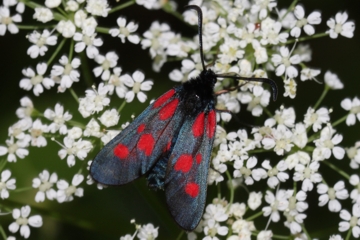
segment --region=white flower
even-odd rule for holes
[[[299,64],[301,62],[300,55],[296,54],[290,57],[291,53],[290,53],[288,48],[284,46],[281,46],[279,52],[280,50],[280,54],[273,54],[271,59],[275,66],[277,66],[275,73],[278,76],[282,76],[285,72],[285,78],[296,78],[298,75],[298,71],[293,65]]]
[[[293,169],[299,163],[303,163],[301,164],[305,165],[309,164],[311,159],[309,154],[305,152],[301,151],[300,151],[295,152],[295,153],[288,156],[287,157],[285,161],[286,161],[287,165],[289,170]]]
[[[75,45],[75,52],[80,53],[78,52],[82,52],[86,47],[86,53],[88,58],[92,59],[96,57],[99,53],[99,50],[96,48],[103,45],[103,42],[101,38],[96,38],[96,33],[92,34],[89,36],[85,34],[77,32],[74,35],[73,39],[77,42]]]
[[[109,81],[107,87],[108,85],[109,90],[109,94],[112,95],[114,91],[114,89],[116,93],[119,98],[125,98],[126,93],[128,90],[123,81],[124,80],[120,78],[120,73],[121,75],[122,70],[120,67],[117,67],[113,68],[113,74],[110,75]]]
[[[336,199],[340,199],[343,200],[348,198],[349,196],[347,189],[345,189],[345,185],[343,181],[338,181],[334,186],[333,188],[329,188],[326,184],[320,183],[317,187],[317,192],[320,194],[319,199],[319,206],[323,206],[329,202],[329,203],[328,207],[331,212],[339,212],[341,209],[341,205],[339,201]]]
[[[32,126],[30,130],[29,131],[31,135],[31,144],[32,146],[43,147],[47,145],[47,141],[45,137],[44,138],[43,133],[47,133],[48,131],[48,126],[43,124],[42,123],[40,119],[36,119],[32,124]]]
[[[169,45],[170,39],[173,35],[174,34],[170,32],[170,26],[167,24],[160,24],[160,23],[156,21],[151,24],[150,29],[143,34],[144,38],[141,42],[142,47],[143,49],[150,48],[150,54],[153,59],[156,55],[160,55],[164,52],[166,47]]]
[[[109,80],[110,76],[110,68],[114,68],[117,64],[118,59],[119,59],[118,55],[114,52],[109,52],[105,55],[106,56],[100,55],[95,56],[95,61],[101,65],[93,69],[93,72],[96,77],[99,77],[101,74],[101,79],[104,80]]]
[[[10,14],[10,10],[8,7],[2,6],[0,8],[0,36],[6,35],[5,34],[7,29],[11,34],[15,34],[19,32],[19,31],[18,27],[13,23],[17,22],[21,22],[22,20],[22,18],[20,14],[15,14],[15,15],[11,17]]]
[[[115,126],[118,123],[120,116],[117,111],[116,109],[110,109],[112,110],[107,110],[103,113],[99,119],[102,124],[107,127]]]
[[[24,237],[26,240],[30,235],[30,229],[28,225],[32,227],[37,227],[35,228],[41,227],[43,223],[42,221],[42,217],[39,215],[37,215],[29,217],[31,210],[31,208],[27,205],[19,209],[15,208],[14,210],[13,208],[12,215],[13,217],[16,221],[10,224],[9,227],[9,231],[13,233],[16,233],[19,229],[20,227],[20,235]]]
[[[314,140],[316,147],[314,151],[312,156],[313,160],[318,161],[326,159],[330,159],[331,153],[333,153],[334,157],[339,160],[343,159],[345,152],[344,148],[337,146],[336,145],[340,143],[344,137],[340,134],[334,134],[337,132],[330,126],[326,126],[321,132],[320,139]]]
[[[261,38],[260,43],[263,45],[269,45],[267,44],[277,45],[280,43],[285,43],[287,39],[289,36],[289,34],[285,32],[281,33],[280,32],[282,28],[282,24],[280,22],[276,22],[272,19],[268,17],[269,18],[267,18],[261,22],[261,34],[262,40]],[[254,43],[257,41],[253,41],[253,46],[255,50]]]
[[[340,214],[340,218],[344,220],[346,220],[339,223],[339,231],[344,232],[344,231],[348,231],[351,227],[352,235],[356,238],[358,238],[360,235],[360,205],[358,204],[354,204],[352,208],[352,215],[346,210],[341,210]]]
[[[53,46],[57,44],[57,36],[51,36],[51,33],[47,30],[45,29],[41,35],[39,32],[35,31],[28,36],[29,41],[34,44],[30,47],[28,48],[27,53],[32,58],[37,58],[40,54],[40,56],[44,56],[48,49],[49,48],[45,45],[49,45]]]
[[[86,97],[84,98],[79,98],[79,103],[80,101],[79,107],[79,111],[82,115],[85,118],[96,112],[97,113],[103,110],[104,106],[105,106],[109,105],[110,101],[111,100],[107,97],[108,91],[109,93],[109,88],[102,83],[100,83],[97,92],[95,89],[91,90],[86,90]]]
[[[346,148],[345,147],[346,153],[351,162],[350,163],[350,167],[354,169],[358,169],[359,168],[360,160],[360,142],[356,142],[354,147]]]
[[[305,68],[301,70],[301,75],[300,77],[301,81],[311,80],[313,79],[317,82],[318,82],[315,77],[321,73],[321,71],[317,69]]]
[[[203,217],[205,221],[206,222],[211,219],[216,221],[217,222],[223,222],[227,220],[229,216],[228,215],[226,208],[221,204],[209,204],[206,208]]]
[[[45,6],[49,8],[54,8],[58,7],[61,3],[61,0],[46,0],[45,2]]]
[[[263,112],[263,108],[267,107],[269,104],[270,99],[271,95],[269,91],[265,90],[262,86],[254,86],[252,90],[252,94],[248,92],[239,92],[237,95],[238,100],[243,104],[248,104],[247,109],[247,110],[251,112],[253,116],[261,116]]]
[[[292,100],[293,99],[296,97],[297,85],[296,81],[292,78],[287,78],[289,79],[284,80],[284,85],[285,91],[283,95],[285,97],[289,96]]]
[[[263,230],[262,232],[261,230],[257,236],[257,240],[271,240],[273,236],[273,234],[271,230],[266,230],[268,231]]]
[[[338,12],[335,17],[335,20],[334,18],[330,18],[327,22],[327,26],[331,29],[325,32],[330,34],[329,35],[332,39],[337,38],[339,34],[343,36],[348,38],[352,38],[354,34],[355,26],[354,22],[352,21],[346,22],[348,18],[348,14],[346,12],[340,13],[342,12]]]
[[[30,117],[34,109],[33,103],[32,103],[31,99],[27,97],[24,97],[20,99],[20,103],[21,107],[16,110],[16,114],[18,118],[25,118]]]
[[[61,159],[64,159],[67,155],[67,163],[69,167],[71,167],[75,165],[75,156],[81,160],[84,160],[89,152],[93,147],[90,141],[80,139],[76,141],[73,139],[69,137],[64,137],[64,142],[63,149],[59,150],[58,154]]]
[[[321,13],[317,11],[312,12],[306,19],[305,16],[305,12],[303,7],[299,5],[297,5],[294,10],[294,14],[298,21],[294,22],[294,26],[291,30],[290,32],[291,36],[297,38],[300,36],[302,26],[306,34],[310,36],[314,34],[315,32],[315,28],[311,25],[317,25],[321,23]]]
[[[85,8],[87,12],[93,14],[91,15],[98,16],[107,17],[109,11],[110,9],[107,0],[88,0],[87,3],[86,8]]]
[[[312,128],[314,132],[316,132],[321,129],[321,125],[323,124],[327,124],[330,120],[329,111],[327,108],[323,107],[319,109],[315,112],[315,111],[313,108],[309,107],[306,114],[305,113],[304,120],[305,126],[306,128],[312,125]]]
[[[349,180],[350,184],[354,187],[350,194],[350,198],[351,198],[353,203],[360,203],[360,179],[359,175],[354,174],[352,175],[351,175]]]
[[[149,223],[150,224],[142,225],[138,232],[137,237],[140,239],[138,240],[143,240],[156,239],[158,236],[158,226],[156,229],[153,224]]]
[[[272,222],[277,222],[280,220],[280,216],[279,211],[285,211],[288,207],[289,203],[288,199],[291,197],[293,190],[290,190],[286,191],[281,189],[276,192],[275,196],[271,191],[268,190],[266,191],[265,200],[269,205],[262,208],[263,213],[265,217],[270,216]]]
[[[74,36],[76,29],[76,27],[73,22],[69,20],[65,21],[66,20],[62,20],[57,24],[56,28],[59,33],[61,33],[64,38],[72,38]]]
[[[73,117],[72,116],[67,110],[64,114],[64,107],[58,103],[57,103],[54,110],[49,109],[49,108],[45,110],[44,115],[44,116],[52,122],[49,126],[49,128],[48,128],[51,133],[54,133],[59,130],[60,134],[66,134],[67,132],[67,127],[65,123],[71,119]]]
[[[280,110],[276,110],[275,113],[274,117],[273,117],[279,125],[284,125],[287,127],[294,127],[295,120],[296,116],[295,111],[293,107],[288,108],[284,108],[282,105],[280,108]]]
[[[260,19],[264,19],[268,14],[268,12],[272,11],[272,9],[276,7],[277,3],[275,0],[255,0],[254,4],[251,7],[251,12],[252,14],[257,13],[259,13],[259,17]]]
[[[311,162],[309,165],[297,164],[295,167],[295,172],[293,178],[294,181],[302,181],[302,187],[301,189],[306,192],[307,191],[311,191],[313,188],[313,183],[317,183],[322,181],[322,177],[318,172],[320,165],[318,161],[313,161],[315,162]]]
[[[270,188],[274,188],[281,182],[285,182],[289,177],[288,173],[283,172],[287,170],[287,165],[285,161],[283,160],[280,161],[276,166],[277,167],[272,167],[269,160],[266,160],[261,163],[262,167],[266,169],[268,178],[267,183]]]
[[[53,20],[54,17],[52,11],[50,9],[42,7],[38,7],[34,9],[35,11],[35,12],[33,16],[34,19],[40,22],[45,23],[50,21]]]
[[[143,5],[145,8],[150,9],[159,9],[161,6],[159,1],[155,0],[136,0],[136,4],[141,5]]]
[[[5,170],[1,172],[0,187],[0,195],[1,199],[5,199],[9,197],[9,191],[7,190],[12,190],[16,189],[16,180],[13,178],[11,178],[10,180],[11,174],[10,170]]]
[[[328,86],[332,89],[335,90],[339,89],[343,89],[343,84],[340,80],[337,75],[329,71],[327,71],[324,76],[324,80],[327,86]]]
[[[8,154],[7,159],[8,162],[16,162],[17,160],[16,156],[20,158],[21,159],[25,158],[29,153],[28,149],[25,148],[29,146],[29,143],[31,138],[29,135],[25,135],[27,136],[23,139],[15,141],[14,143],[14,137],[9,138],[11,139],[6,140],[7,148],[2,146],[0,146],[0,156],[2,156],[6,154]]]
[[[356,96],[352,101],[348,98],[344,99],[341,103],[341,107],[347,111],[351,112],[347,115],[346,123],[349,126],[354,125],[356,121],[356,116],[359,121],[360,121],[360,101]]]
[[[292,131],[293,131],[293,143],[301,149],[305,147],[308,141],[307,133],[304,124],[300,123],[297,123]]]
[[[263,145],[265,149],[271,149],[273,148],[277,155],[284,155],[285,152],[289,152],[294,145],[295,144],[292,144],[293,133],[284,125],[278,125],[276,129],[273,129],[271,133],[272,137],[265,137],[261,142]]]
[[[260,192],[250,192],[249,197],[247,203],[248,207],[252,210],[254,210],[256,209],[261,205],[262,201],[263,194]]]
[[[68,130],[67,134],[68,134],[67,136],[72,139],[77,139],[81,137],[82,135],[82,129],[79,127],[72,127],[72,128]]]
[[[228,232],[228,227],[224,226],[222,226],[213,219],[209,219],[204,227],[204,233],[206,237],[202,239],[205,240],[212,240],[214,236],[218,235],[225,236]]]
[[[100,131],[100,126],[98,122],[93,118],[87,123],[86,128],[83,133],[84,136],[90,136],[101,137],[103,134],[104,133]]]
[[[15,137],[16,139],[23,140],[24,138],[28,138],[28,134],[25,133],[25,131],[29,129],[31,127],[32,123],[32,119],[30,118],[25,118],[21,119],[11,126],[9,127],[8,132],[8,136],[11,137]]]
[[[117,30],[117,28],[113,28],[109,30],[109,33],[114,37],[118,36],[121,39],[122,43],[125,43],[125,38],[126,38],[131,42],[135,44],[138,44],[140,41],[140,39],[138,35],[132,33],[136,32],[138,25],[133,22],[129,22],[126,26],[126,19],[122,17],[120,17],[117,19],[117,23],[119,27]]]
[[[38,63],[36,67],[36,69],[37,75],[32,68],[23,69],[22,72],[27,78],[23,78],[20,82],[20,88],[22,88],[28,91],[32,89],[35,96],[39,96],[43,91],[43,85],[46,89],[50,89],[50,87],[54,86],[55,82],[50,78],[42,76],[46,73],[47,68],[47,64],[45,63]]]
[[[66,2],[66,8],[64,9],[75,12],[76,11],[78,10],[79,6],[79,5],[76,1],[72,0],[68,0],[70,1]]]
[[[252,185],[254,182],[254,180],[258,181],[261,179],[266,177],[266,172],[265,170],[260,168],[258,169],[252,169],[256,166],[257,162],[257,158],[255,157],[251,157],[246,161],[246,165],[244,167],[244,160],[242,159],[235,160],[234,165],[235,170],[233,174],[235,179],[240,177],[244,178],[246,186],[247,185]]]
[[[78,82],[79,80],[80,74],[78,70],[76,70],[80,65],[80,59],[78,58],[73,58],[70,64],[68,57],[64,56],[62,56],[59,61],[61,65],[54,65],[50,74],[54,77],[60,78],[60,85],[58,89],[59,92],[63,92],[68,88],[72,87],[73,82]]]
[[[80,174],[75,174],[72,180],[71,185],[69,185],[69,183],[64,180],[59,180],[57,183],[57,188],[59,189],[57,192],[57,200],[59,203],[68,202],[72,201],[74,197],[72,196],[74,195],[78,197],[82,197],[83,195],[83,188],[79,188],[78,185],[84,180],[84,176]]]
[[[142,91],[150,91],[153,84],[153,82],[149,80],[144,81],[145,77],[143,73],[139,71],[135,71],[131,76],[127,74],[123,75],[121,79],[127,87],[132,88],[126,93],[125,97],[127,102],[132,102],[135,96],[136,95],[138,99],[142,103],[146,101],[147,97]]]
[[[39,175],[39,177],[32,180],[32,187],[34,188],[38,188],[38,192],[36,193],[35,200],[37,202],[42,202],[45,200],[45,196],[50,200],[51,200],[55,199],[57,195],[55,190],[51,187],[57,182],[58,178],[57,174],[55,172],[50,175],[50,174],[47,170],[43,170]]]

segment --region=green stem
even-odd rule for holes
[[[261,211],[245,219],[246,221],[250,221],[260,216],[262,216],[263,212]]]
[[[348,180],[350,179],[350,177],[347,173],[340,169],[336,166],[328,161],[324,160],[326,161],[322,161],[322,163],[323,163],[331,168],[337,172]]]
[[[281,18],[280,22],[282,22],[285,17],[286,17],[289,12],[293,11],[296,4],[297,4],[298,0],[294,0],[291,4],[282,18]]]
[[[49,28],[53,28],[56,26],[54,25],[50,25],[52,26],[46,25],[20,25],[16,24],[17,27],[22,30],[31,30],[40,29]]]
[[[118,113],[120,113],[126,104],[126,100],[125,102],[124,100],[118,109]]]
[[[5,158],[1,160],[0,163],[0,171],[2,171],[4,167],[5,167],[7,163],[7,158],[6,160]]]
[[[289,236],[285,236],[277,235],[273,234],[272,238],[275,239],[290,239]]]
[[[174,16],[180,20],[180,21],[184,21],[183,16],[176,11],[173,11],[172,7],[171,6],[169,3],[167,3],[163,5],[162,8],[164,11]]]
[[[118,6],[111,9],[108,13],[110,14],[123,9],[132,5],[135,4],[135,0],[130,0],[132,1],[129,1],[123,4],[119,5]]]
[[[312,239],[309,234],[304,225],[305,224],[301,224],[302,229],[305,234],[306,235],[308,239]]]
[[[73,57],[74,47],[74,40],[72,39],[70,43],[69,55],[68,60],[69,58],[69,63],[71,63]]]
[[[323,90],[322,94],[314,106],[313,109],[316,110],[319,106],[323,100],[330,89],[330,87],[326,85],[325,84],[324,92]]]
[[[228,170],[226,172],[227,177],[229,181],[230,195],[230,196],[229,206],[231,206],[233,202],[234,198],[234,187],[232,183],[232,178]]]
[[[249,156],[250,154],[259,153],[273,152],[273,149],[267,149],[269,150],[263,149],[259,149],[255,150],[252,150],[248,151]]]
[[[346,120],[349,114],[346,115],[336,121],[332,124],[332,127],[334,127],[343,122]]]
[[[90,88],[93,84],[94,80],[93,79],[92,74],[89,73],[92,72],[88,70],[91,69],[88,63],[88,60],[84,51],[79,54],[80,55],[81,63],[80,68],[81,66],[81,71],[83,75],[82,80],[83,78],[85,82],[87,87]]]
[[[265,107],[264,106],[263,110],[271,119],[273,117],[272,113]]]
[[[285,45],[293,43],[296,41],[300,42],[308,40],[316,39],[317,38],[328,36],[328,33],[318,33],[320,34],[311,35],[313,36],[308,36],[297,39],[293,39],[286,42]]]
[[[17,193],[26,191],[35,189],[31,187],[23,187],[25,188],[21,188],[13,190],[12,192]]]
[[[2,237],[4,240],[7,239],[6,233],[5,232],[1,224],[0,227],[0,233]]]
[[[182,237],[184,233],[184,231],[181,231],[176,239],[176,240],[180,240]]]
[[[351,236],[352,228],[350,228],[347,233],[345,240],[349,240]]]
[[[53,60],[54,60],[57,55],[58,54],[65,43],[67,39],[65,37],[60,43],[56,49],[55,51],[47,62],[48,67],[49,66]]]
[[[69,88],[69,90],[71,94],[76,101],[78,104],[79,102],[79,100],[77,95],[73,89],[71,88]]]
[[[110,28],[100,27],[96,27],[96,31],[100,33],[109,34],[109,32]]]
[[[85,129],[85,126],[81,123],[80,123],[76,121],[71,120],[67,121],[67,123],[73,126],[75,126],[79,127],[83,129]]]

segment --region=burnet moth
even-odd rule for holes
[[[146,176],[149,188],[165,190],[166,200],[170,213],[179,226],[188,231],[195,229],[199,223],[203,214],[206,201],[208,172],[210,165],[210,160],[216,129],[216,93],[214,93],[214,87],[218,77],[269,83],[272,89],[274,101],[277,96],[277,86],[273,80],[264,78],[248,78],[226,74],[216,74],[205,66],[202,44],[202,12],[200,6],[190,5],[185,8],[196,10],[198,14],[199,45],[202,65],[203,69],[200,75],[170,90],[158,98],[149,106],[128,126],[105,146],[98,154],[93,161],[90,169],[90,173],[93,179],[102,184],[109,185],[124,185],[142,176]]]

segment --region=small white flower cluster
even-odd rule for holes
[[[45,197],[50,200],[56,199],[59,203],[68,202],[73,200],[74,196],[81,197],[83,196],[83,188],[77,187],[84,181],[84,176],[80,174],[75,174],[70,184],[65,180],[58,180],[58,176],[55,172],[50,175],[50,174],[47,170],[43,170],[39,175],[39,177],[33,179],[32,187],[38,190],[35,197],[36,202],[45,202]],[[54,185],[56,185],[58,189],[56,192],[53,188]]]
[[[145,225],[140,225],[136,224],[135,220],[133,219],[132,218],[131,223],[135,225],[135,229],[136,229],[135,233],[133,235],[127,234],[125,236],[121,236],[120,239],[121,240],[134,240],[136,235],[138,239],[143,240],[155,240],[158,236],[158,227],[155,228],[153,224],[150,223]]]

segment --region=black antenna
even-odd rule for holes
[[[246,77],[226,75],[216,74],[216,77],[225,78],[231,78],[237,80],[243,80],[251,82],[259,82],[266,83],[270,85],[272,89],[273,100],[275,101],[277,99],[278,93],[278,88],[276,82],[273,80],[268,78],[264,78]],[[197,11],[198,15],[198,30],[199,40],[200,54],[202,65],[204,70],[207,70],[205,66],[204,59],[203,49],[202,34],[202,19],[203,21],[202,11],[200,7],[196,5],[188,5],[184,7],[186,8],[184,9],[192,9]]]
[[[270,85],[272,89],[273,101],[276,101],[278,94],[278,88],[276,83],[274,80],[267,78],[245,77],[238,76],[234,76],[222,75],[216,74],[217,77],[224,78],[231,78],[237,80],[243,80],[251,82],[259,82],[266,83]]]
[[[185,9],[192,9],[197,11],[198,15],[198,31],[199,39],[200,55],[203,68],[203,70],[207,70],[205,66],[204,59],[203,49],[202,36],[202,21],[203,17],[202,15],[202,11],[200,7],[196,5],[189,5],[185,6]]]

